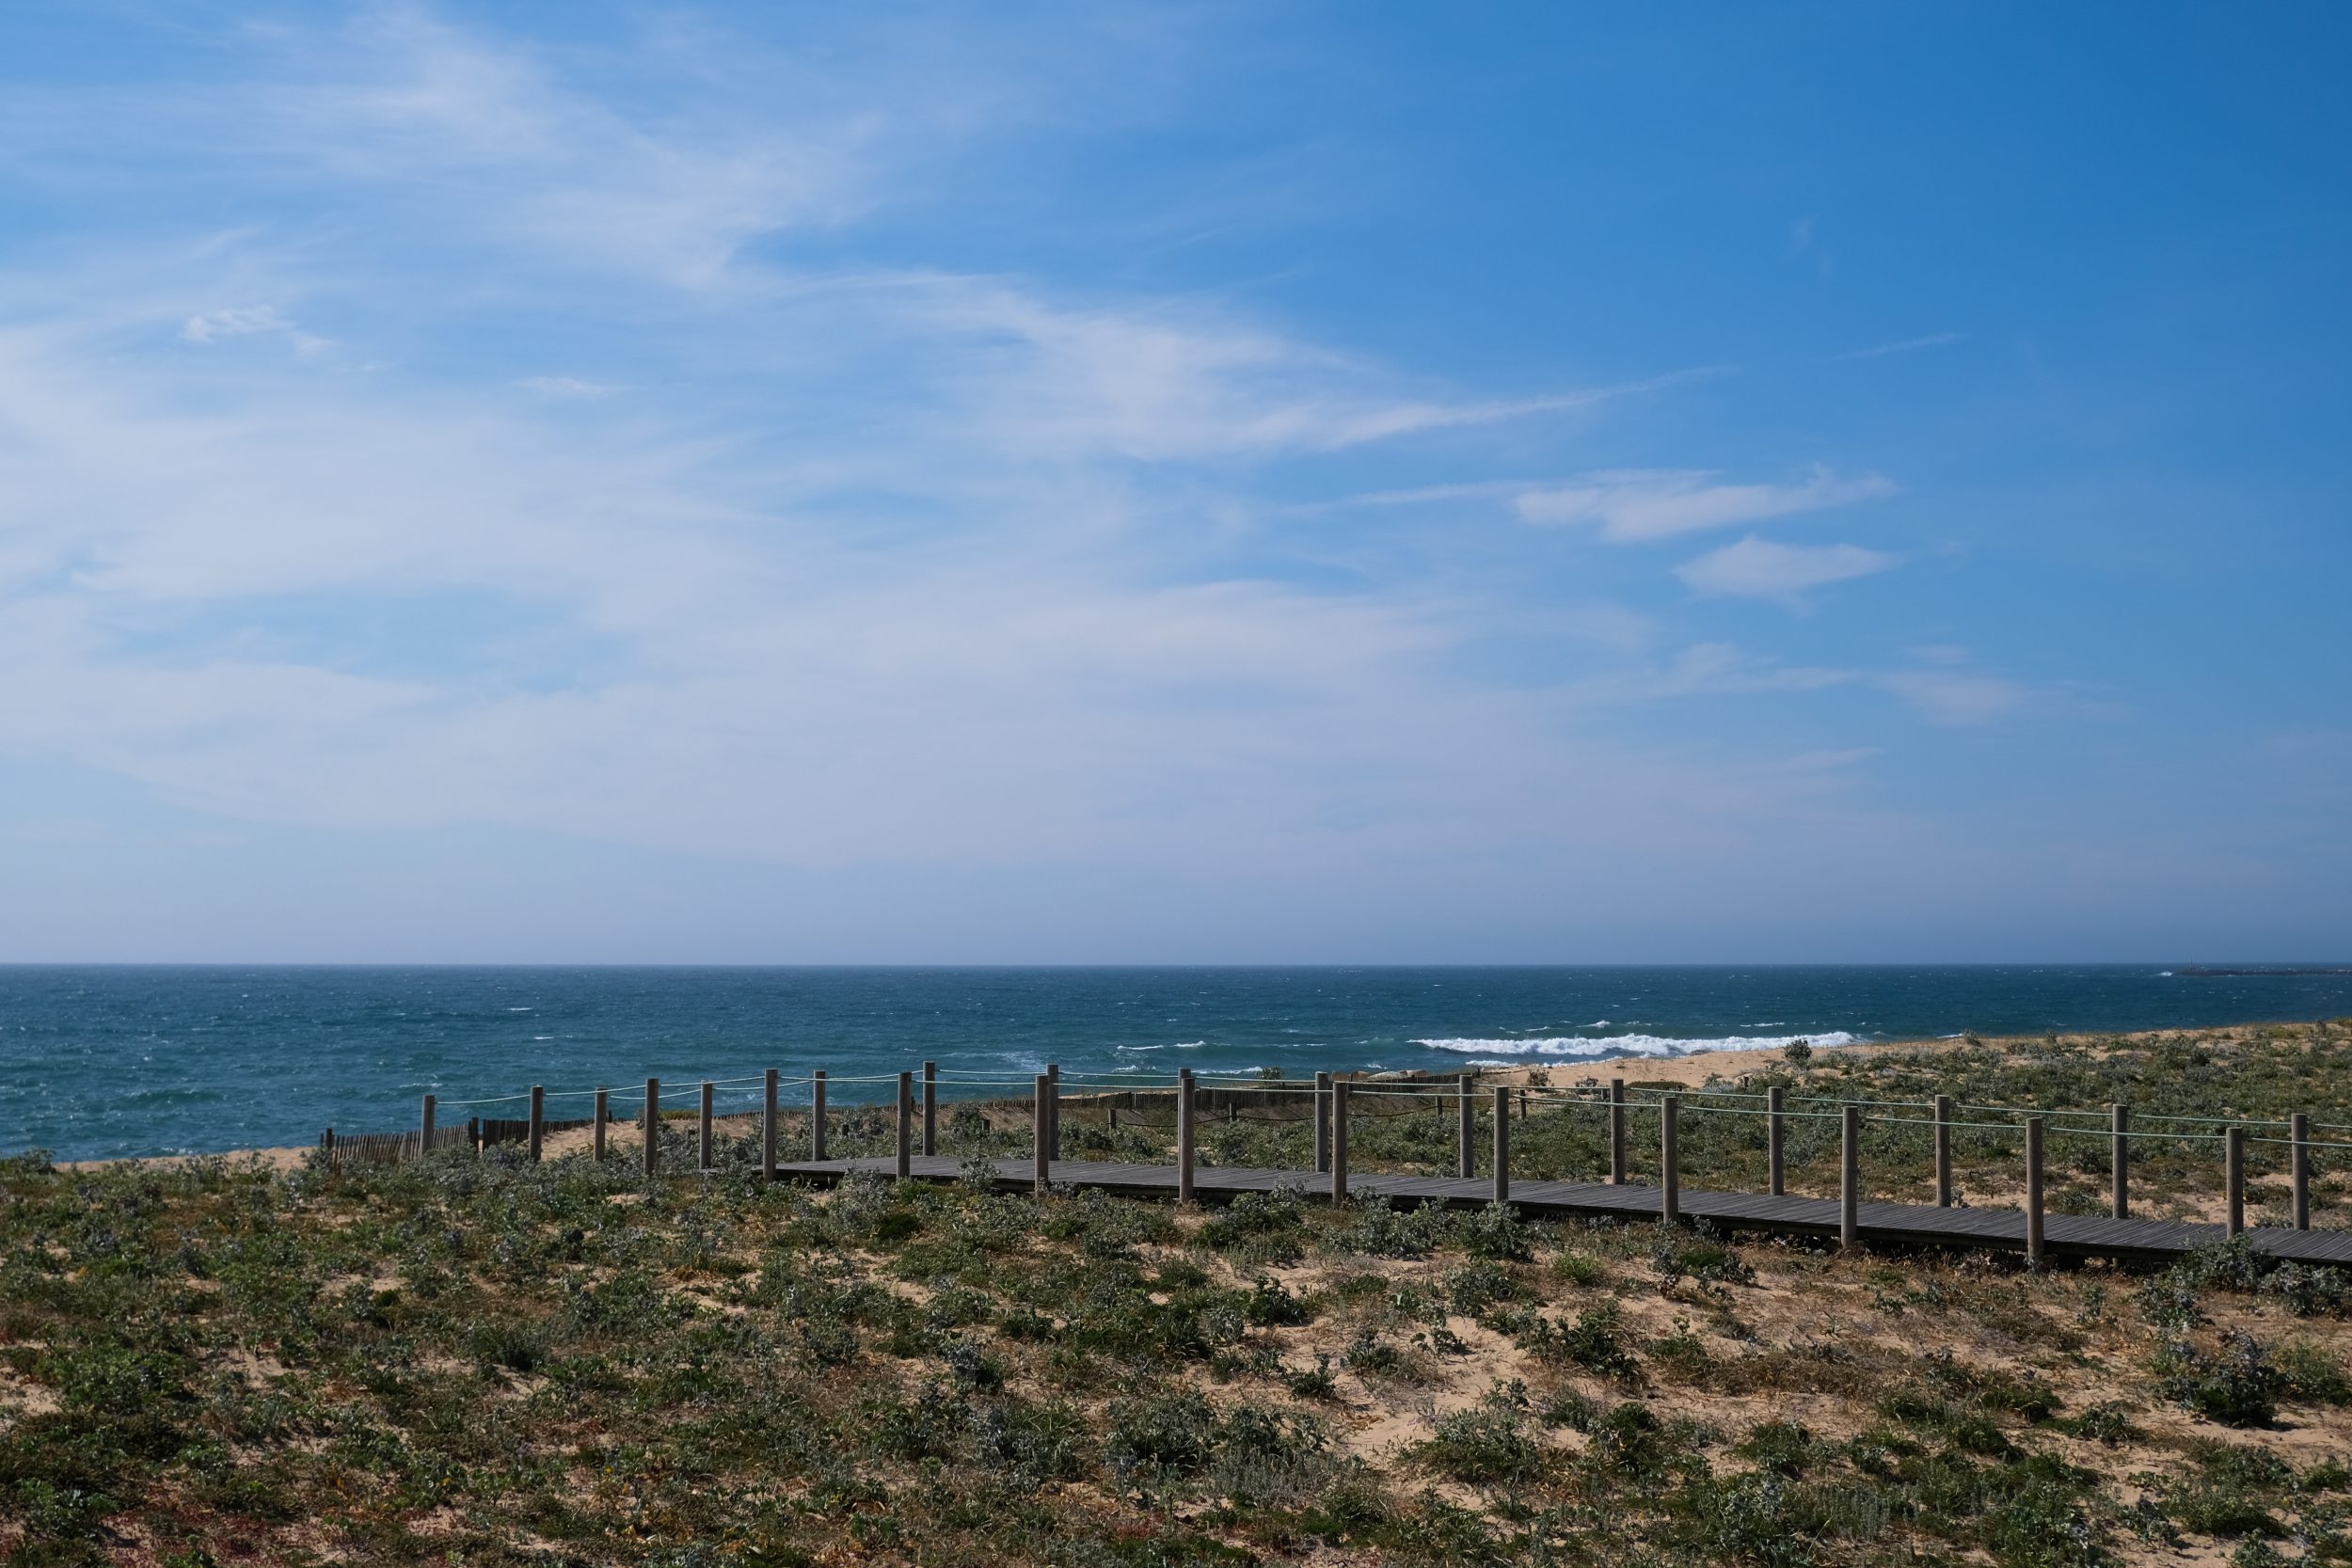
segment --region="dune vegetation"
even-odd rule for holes
[[[2159,1272],[2090,1264],[2032,1272],[2001,1254],[1888,1256],[1657,1227],[1532,1223],[1505,1209],[1409,1212],[1282,1194],[1213,1209],[860,1179],[834,1190],[760,1182],[744,1139],[709,1174],[644,1178],[631,1159],[443,1153],[407,1166],[271,1169],[227,1160],[63,1170],[35,1154],[0,1162],[0,1553],[16,1564],[309,1562],[584,1564],[1518,1562],[1997,1563],[2352,1560],[2352,1278],[2219,1246]],[[1804,1093],[1892,1099],[1924,1085],[1986,1101],[2342,1110],[2352,1032],[2339,1026],[2124,1042],[1994,1042],[1784,1065]],[[1427,1116],[1369,1120],[1356,1148],[1366,1165],[1448,1158],[1451,1128]],[[1305,1128],[1241,1121],[1203,1129],[1215,1158],[1271,1164]],[[1531,1175],[1590,1154],[1577,1117],[1533,1115],[1520,1146]],[[2203,1145],[2139,1164],[2154,1206],[2208,1179]],[[1689,1142],[1692,1181],[1731,1185],[1751,1151],[1734,1132]],[[959,1137],[969,1148],[1019,1135],[963,1106]],[[1916,1159],[1890,1141],[1871,1173],[1890,1192]],[[1158,1136],[1070,1118],[1068,1144]],[[837,1137],[878,1144],[882,1118],[852,1112]],[[1991,1132],[1977,1155],[1988,1194],[2004,1158]],[[668,1127],[671,1169],[691,1164],[686,1129]]]

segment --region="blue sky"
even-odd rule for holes
[[[2352,649],[2347,648],[2352,23],[2335,7],[903,7],[110,3],[8,6],[0,25],[0,957],[26,959],[643,961],[1518,961],[2325,958],[2352,956]]]

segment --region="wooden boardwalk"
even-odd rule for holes
[[[2026,1215],[2021,1211],[1863,1201],[1857,1212],[1865,1243],[2025,1250]],[[2222,1224],[2106,1218],[2050,1213],[2045,1218],[2045,1246],[2053,1256],[2162,1261],[2227,1237]],[[1719,1227],[1836,1240],[1841,1230],[1837,1199],[1711,1192],[1682,1186],[1677,1196],[1681,1217]],[[1653,1187],[1572,1181],[1514,1180],[1508,1200],[1528,1216],[1650,1223],[1661,1215],[1661,1196]],[[1173,1166],[1060,1159],[1050,1166],[1057,1185],[1100,1189],[1122,1196],[1164,1199],[1175,1196],[1178,1174]],[[1483,1207],[1492,1199],[1492,1178],[1442,1178],[1350,1172],[1350,1191],[1379,1194],[1400,1203],[1434,1202],[1455,1208]],[[1328,1194],[1329,1177],[1306,1171],[1200,1165],[1195,1171],[1195,1193],[1205,1201],[1290,1187],[1311,1196]],[[2297,1261],[2352,1265],[2352,1231],[2249,1227],[2246,1238],[2258,1252]],[[882,1157],[779,1164],[778,1178],[832,1182],[852,1173],[894,1174],[895,1159]],[[909,1170],[917,1180],[950,1181],[961,1179],[965,1163],[958,1158],[914,1156]],[[994,1159],[997,1186],[1025,1192],[1033,1186],[1032,1162],[1025,1157]]]

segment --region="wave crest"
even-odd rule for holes
[[[1863,1037],[1843,1030],[1779,1037],[1732,1036],[1711,1038],[1686,1038],[1632,1034],[1596,1037],[1567,1037],[1530,1039],[1486,1038],[1422,1038],[1412,1042],[1424,1047],[1455,1053],[1500,1057],[1540,1056],[1590,1059],[1616,1056],[1673,1057],[1712,1052],[1781,1049],[1802,1038],[1816,1047],[1827,1048],[1857,1043]]]

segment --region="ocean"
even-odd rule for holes
[[[327,1125],[351,1133],[412,1126],[422,1092],[441,1096],[444,1118],[521,1111],[455,1103],[546,1085],[551,1092],[612,1085],[623,1115],[649,1075],[675,1085],[821,1069],[841,1079],[887,1074],[934,1058],[946,1071],[1020,1078],[1058,1061],[1072,1076],[1136,1078],[1277,1069],[1295,1078],[1321,1069],[1425,1069],[1534,1060],[1566,1066],[1625,1052],[1646,1055],[1898,1037],[2185,1027],[2352,1015],[2352,969],[2191,970],[2151,966],[1362,968],[418,968],[0,966],[0,1152],[44,1148],[59,1160],[192,1152],[309,1143]],[[585,1100],[549,1099],[548,1116],[585,1115]],[[727,1107],[749,1106],[756,1089],[731,1088]],[[886,1092],[842,1084],[835,1101]]]

